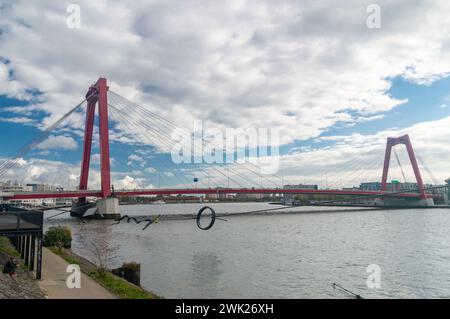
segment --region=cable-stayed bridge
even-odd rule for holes
[[[346,198],[324,201],[328,204],[347,202],[353,199],[372,199],[379,206],[432,206],[435,200],[441,200],[446,192],[435,193],[436,187],[425,186],[411,141],[408,135],[388,139],[381,174],[379,190],[363,190],[343,188],[312,189],[294,188],[285,189],[280,181],[282,177],[276,175],[271,178],[259,173],[259,167],[249,162],[236,165],[207,165],[195,172],[204,179],[215,180],[217,187],[193,187],[190,179],[180,173],[181,170],[172,170],[172,175],[180,179],[185,187],[166,187],[120,190],[114,190],[111,175],[110,140],[128,140],[142,145],[147,144],[153,145],[153,150],[163,154],[169,153],[174,143],[169,133],[178,128],[175,124],[161,116],[109,90],[106,78],[99,78],[97,82],[88,89],[85,100],[72,109],[28,144],[20,149],[13,158],[5,160],[0,166],[0,177],[4,176],[11,170],[18,165],[25,155],[51,135],[62,123],[66,123],[85,106],[83,141],[83,150],[81,156],[81,172],[76,190],[52,192],[16,192],[2,195],[4,200],[17,200],[55,198],[72,198],[77,199],[72,208],[74,214],[81,214],[92,205],[85,198],[92,197],[98,198],[97,206],[102,215],[115,215],[118,211],[117,197],[152,195],[160,196],[169,195],[246,194],[290,194],[345,197]],[[388,189],[388,177],[393,149],[402,174],[406,182],[406,177],[397,154],[393,147],[397,145],[404,145],[415,179],[415,189]],[[99,189],[89,189],[88,185],[92,154],[96,114],[98,118],[98,145],[101,183]],[[111,129],[111,122],[115,122],[125,134],[118,136],[117,131]],[[152,156],[152,160],[160,160],[160,165],[169,169],[168,162]],[[357,170],[349,168],[352,175]],[[268,185],[262,187],[262,180]]]

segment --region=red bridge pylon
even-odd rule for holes
[[[101,192],[103,199],[111,195],[110,166],[109,135],[108,112],[108,105],[107,94],[108,88],[106,78],[99,78],[97,82],[92,86],[89,89],[86,95],[87,103],[86,121],[84,137],[83,154],[81,166],[81,172],[79,190],[87,190],[89,174],[93,131],[95,115],[96,105],[98,101],[99,129],[100,151],[101,183]],[[80,197],[79,199],[80,203],[85,201],[85,197]]]
[[[413,148],[408,134],[400,137],[396,138],[389,137],[387,140],[383,170],[381,185],[381,191],[386,191],[387,185],[387,180],[389,167],[392,148],[396,145],[401,144],[405,144],[408,154],[415,176],[420,195],[420,197],[424,199],[428,197],[425,191],[423,182],[417,162]]]

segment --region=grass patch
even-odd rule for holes
[[[15,247],[11,244],[10,240],[6,237],[0,236],[0,253],[7,256],[8,257],[20,257],[20,253],[16,251]]]
[[[159,297],[146,291],[141,288],[137,286],[133,285],[124,279],[114,275],[108,271],[100,271],[92,271],[89,275],[93,278],[109,291],[119,297],[123,299],[158,299]]]
[[[80,257],[78,257],[72,252],[62,248],[52,247],[48,247],[52,252],[60,256],[71,264],[78,264],[83,272],[92,278],[110,292],[119,298],[124,299],[159,299],[162,298],[142,288],[131,283],[122,278],[115,275],[107,270],[103,270]]]

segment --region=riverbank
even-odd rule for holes
[[[44,299],[45,295],[39,286],[38,282],[35,278],[34,273],[22,269],[19,264],[16,277],[12,277],[8,274],[4,274],[0,271],[0,299]],[[20,260],[20,255],[11,244],[6,237],[0,237],[0,265],[2,270],[9,257],[13,256]]]
[[[67,271],[67,265],[76,263],[74,260],[69,262],[46,248],[43,248],[43,272],[42,281],[39,282],[39,285],[46,294],[48,299],[113,299],[117,297],[103,287],[92,278],[83,273],[82,272],[80,281],[81,287],[79,288],[74,288],[70,289],[66,284],[66,278],[70,275]]]
[[[81,298],[95,299],[97,296],[101,299],[117,298],[120,299],[159,299],[160,297],[113,274],[110,271],[101,269],[88,260],[76,254],[70,250],[54,248],[53,247],[45,250],[46,254],[43,259],[49,259],[50,254],[61,259],[67,264],[75,264],[79,265],[82,272],[82,287],[84,282],[89,283],[90,286],[98,286],[96,290],[87,289],[87,293],[95,293],[95,296],[90,298],[86,296]],[[65,278],[67,277],[67,273],[65,273]]]

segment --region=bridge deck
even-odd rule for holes
[[[206,189],[146,189],[124,190],[115,191],[115,196],[128,196],[151,195],[195,195],[218,194],[283,194],[332,195],[365,196],[382,197],[386,196],[393,197],[417,198],[421,195],[417,193],[393,193],[377,191],[363,191],[341,190],[321,190],[299,189],[285,189],[277,188],[273,189],[263,188],[233,188],[213,189],[210,188]],[[46,198],[67,198],[90,197],[102,197],[102,192],[99,190],[93,190],[91,191],[71,191],[63,192],[31,193],[16,193],[10,196],[5,196],[4,199],[16,200]],[[427,196],[434,198],[441,197],[438,195],[430,194]]]

